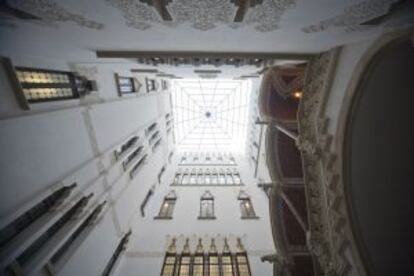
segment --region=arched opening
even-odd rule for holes
[[[409,38],[395,41],[382,48],[369,63],[364,74],[360,79],[349,114],[345,132],[344,157],[344,178],[349,209],[355,238],[365,264],[370,275],[410,275],[414,268],[411,263],[411,243],[414,230],[411,194],[414,176],[414,90],[414,48]]]

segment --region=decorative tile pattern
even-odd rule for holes
[[[324,20],[320,21],[319,23],[302,28],[302,31],[306,33],[312,33],[324,31],[332,27],[345,27],[347,32],[358,31],[364,30],[371,27],[369,25],[365,26],[359,26],[363,23],[388,13],[390,8],[392,4],[398,2],[398,0],[367,0],[351,6],[345,9],[340,15]]]
[[[12,0],[9,4],[14,7],[21,10],[25,11],[42,18],[42,23],[46,23],[47,26],[55,27],[57,22],[64,22],[71,21],[77,24],[82,27],[99,30],[104,28],[104,24],[99,23],[95,21],[87,19],[81,15],[69,12],[58,4],[53,0]],[[29,22],[38,22],[36,20]]]
[[[243,22],[237,23],[233,22],[237,7],[228,0],[175,0],[168,4],[167,8],[173,19],[172,21],[163,21],[153,7],[135,0],[105,0],[111,5],[121,10],[126,21],[126,25],[141,30],[145,30],[151,27],[152,24],[161,24],[170,27],[175,27],[185,24],[189,24],[192,28],[203,31],[214,29],[219,24],[227,25],[229,27],[235,29],[249,25],[253,25],[256,30],[262,32],[266,32],[276,30],[281,17],[285,10],[295,5],[296,0],[264,0],[262,4],[249,9],[247,13],[246,18]]]

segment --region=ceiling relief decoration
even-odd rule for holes
[[[163,23],[160,17],[152,7],[148,5],[137,0],[106,0],[110,5],[121,10],[122,13],[126,21],[126,26],[140,30],[145,30],[150,28],[151,24],[158,23]]]
[[[246,26],[253,26],[257,31],[264,32],[268,32],[278,29],[278,24],[284,12],[295,5],[296,0],[265,0],[261,3],[249,8],[243,21],[241,22],[233,22],[238,8],[231,0],[174,0],[165,7],[173,19],[170,21],[164,21],[153,7],[145,3],[135,0],[105,0],[111,5],[119,9],[122,13],[126,21],[127,26],[141,30],[149,29],[154,24],[160,24],[174,28],[180,25],[188,24],[196,30],[205,31],[213,29],[221,24],[233,29],[237,29]]]
[[[236,7],[227,0],[175,0],[167,6],[171,12],[173,19],[177,24],[190,23],[193,28],[199,30],[204,31],[212,29],[216,27],[216,23],[220,23],[224,24],[233,23],[234,14],[235,14]]]
[[[366,0],[357,4],[350,6],[343,11],[340,15],[321,21],[319,23],[302,28],[302,32],[309,33],[321,32],[333,27],[345,27],[347,32],[358,31],[373,27],[373,25],[360,25],[362,24],[376,18],[387,14],[393,4],[397,3],[400,0]]]
[[[68,11],[64,8],[59,5],[56,1],[52,0],[14,0],[8,2],[9,6],[15,9],[27,12],[34,16],[40,19],[26,20],[25,21],[32,23],[43,25],[51,27],[58,27],[57,22],[66,22],[71,21],[82,27],[99,30],[104,28],[104,24],[91,20],[86,18],[81,15],[73,13]]]
[[[283,14],[287,9],[295,6],[296,0],[270,0],[262,2],[264,3],[249,10],[244,24],[253,25],[256,30],[262,32],[267,32],[272,31],[278,29],[278,24]]]

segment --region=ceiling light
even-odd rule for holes
[[[301,91],[297,91],[293,93],[293,97],[298,98],[296,99],[300,99],[301,98],[303,93]]]

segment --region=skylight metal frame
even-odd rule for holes
[[[172,90],[172,99],[174,118],[174,129],[177,140],[178,149],[181,151],[189,151],[198,152],[202,151],[219,152],[243,152],[245,148],[251,87],[251,82],[247,80],[218,79],[214,80],[191,79],[182,79],[173,81]],[[207,116],[208,112],[212,116]]]

